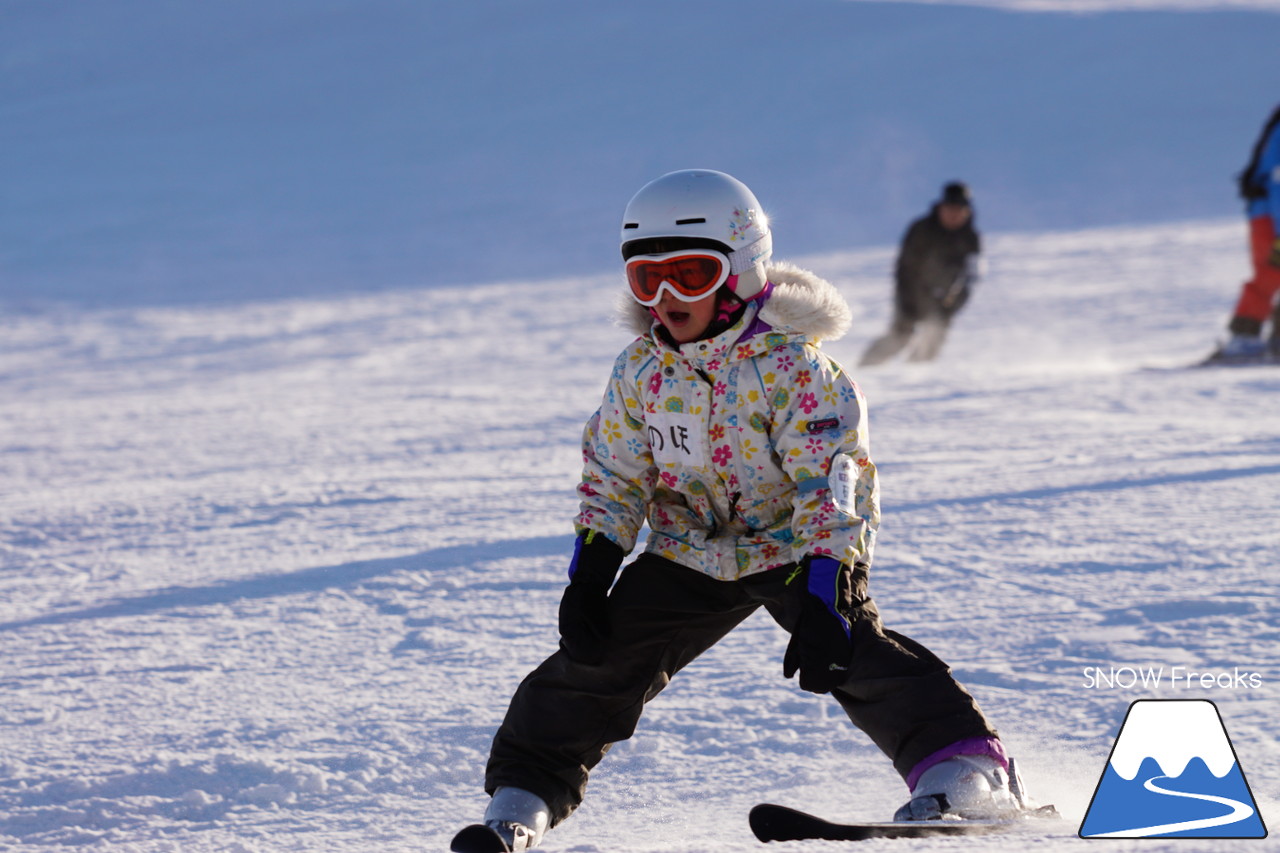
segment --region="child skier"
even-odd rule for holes
[[[1011,811],[1023,805],[997,733],[940,659],[911,639],[884,628],[867,589],[879,514],[876,470],[869,455],[866,401],[843,369],[819,350],[819,341],[839,337],[850,323],[850,309],[832,285],[809,272],[787,264],[770,264],[772,234],[758,202],[746,186],[720,171],[692,170],[668,174],[644,186],[626,207],[621,234],[629,296],[627,313],[639,336],[617,358],[600,408],[586,424],[576,543],[559,612],[560,648],[521,683],[492,745],[485,786],[492,798],[479,831],[459,833],[454,850],[528,849],[580,805],[590,772],[612,743],[631,737],[643,710],[675,674],[761,606],[791,635],[782,670],[806,691],[831,694],[853,722],[887,754],[913,794],[896,818],[910,820]],[[613,581],[646,520],[651,530],[644,551]]]

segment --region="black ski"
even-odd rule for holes
[[[510,849],[504,840],[493,828],[480,824],[473,824],[462,829],[455,835],[451,843],[450,850],[454,853],[510,853]]]
[[[854,841],[881,838],[910,838],[947,835],[979,835],[1003,832],[1026,824],[1021,817],[1005,820],[937,820],[853,823],[834,823],[810,814],[779,805],[761,804],[751,810],[749,820],[752,831],[760,841],[825,840]],[[1051,805],[1031,814],[1056,818],[1057,814]]]
[[[1145,372],[1167,372],[1216,368],[1244,368],[1262,366],[1280,366],[1280,356],[1268,354],[1253,356],[1229,357],[1222,356],[1215,353],[1211,355],[1190,363],[1157,366],[1153,365],[1140,368]]]
[[[1237,356],[1227,356],[1215,353],[1192,365],[1194,367],[1244,367],[1269,365],[1273,366],[1280,365],[1280,355],[1265,352],[1253,355]]]

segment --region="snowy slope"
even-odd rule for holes
[[[127,308],[33,312],[0,318],[0,503],[0,690],[0,846],[22,851],[93,845],[121,851],[441,850],[458,822],[481,812],[480,774],[490,736],[518,679],[551,648],[574,507],[578,436],[625,334],[608,323],[616,280],[602,277],[196,308]],[[1079,822],[1130,700],[1146,696],[1213,699],[1219,706],[1265,819],[1280,813],[1274,505],[1280,496],[1280,373],[1272,369],[1154,370],[1199,354],[1223,317],[1223,299],[1243,273],[1239,222],[1208,222],[990,238],[991,273],[953,333],[944,363],[863,371],[887,515],[872,587],[891,625],[928,643],[952,662],[1022,757],[1033,788]],[[548,850],[756,850],[744,818],[751,803],[771,799],[837,816],[884,816],[902,797],[900,782],[829,701],[805,694],[779,676],[784,635],[761,615],[696,663],[655,702],[635,739],[616,748],[596,775],[588,804],[549,839]],[[830,350],[849,365],[887,319],[890,249],[806,257],[860,308],[854,332]],[[1261,688],[1088,688],[1084,668],[1129,666],[1260,672]],[[1080,844],[1070,822],[1040,848]],[[1026,839],[1001,839],[981,849],[1024,850]],[[1186,849],[1137,840],[1133,850]]]
[[[988,5],[789,0],[782,16],[775,0],[646,0],[645,4],[494,0],[223,0],[213,3],[132,0],[68,3],[9,0],[0,9],[0,299],[164,303],[361,292],[608,272],[617,261],[613,240],[621,203],[642,183],[670,169],[714,166],[740,176],[764,198],[798,254],[891,243],[945,181],[959,177],[974,184],[982,221],[996,231],[1034,231],[1236,215],[1231,176],[1243,166],[1252,136],[1275,102],[1277,0],[1226,4],[1205,0],[995,0]]]
[[[452,830],[484,808],[479,785],[489,739],[519,678],[550,649],[571,534],[580,432],[626,335],[613,325],[617,217],[629,193],[664,169],[700,165],[736,171],[767,201],[781,258],[799,259],[836,283],[858,311],[853,333],[828,349],[849,366],[887,322],[892,242],[944,179],[966,176],[977,189],[991,269],[939,362],[857,372],[868,398],[886,511],[872,589],[890,625],[926,642],[954,664],[1023,760],[1032,788],[1071,819],[1036,848],[1069,847],[1130,701],[1143,697],[1215,700],[1264,818],[1280,820],[1275,507],[1280,496],[1280,371],[1171,369],[1207,351],[1245,274],[1244,235],[1229,180],[1274,98],[1276,2],[1127,1],[1100,15],[1093,0],[991,0],[983,5],[795,0],[781,22],[768,1],[730,2],[622,4],[317,0],[305,3],[15,3],[0,6],[0,742],[0,851],[442,851]],[[549,839],[547,850],[754,851],[745,811],[766,798],[840,817],[886,816],[904,793],[883,758],[826,702],[780,679],[781,631],[755,617],[674,683],[595,776],[588,804]],[[1027,848],[1021,839],[911,843],[912,850]],[[1258,688],[1171,679],[1179,673],[1258,673]],[[1136,840],[1113,849],[1185,852],[1185,844]],[[678,9],[692,24],[651,37]],[[1133,685],[1135,670],[1162,672],[1160,686]]]

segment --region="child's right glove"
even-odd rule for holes
[[[563,593],[559,609],[559,626],[562,649],[575,661],[590,664],[601,663],[604,655],[604,641],[612,634],[608,611],[608,592],[625,556],[623,549],[603,535],[589,530],[577,539],[569,571],[570,582]]]
[[[808,592],[803,595],[802,608],[784,656],[784,677],[790,679],[798,670],[800,688],[815,693],[828,693],[846,680],[853,650],[852,643],[853,582],[850,567],[832,557],[809,556],[802,559],[801,568],[788,583],[803,579]]]

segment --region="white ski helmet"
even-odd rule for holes
[[[771,256],[772,243],[768,220],[755,196],[746,185],[726,173],[711,170],[696,169],[671,172],[643,186],[626,206],[621,231],[621,249],[624,260],[640,255],[659,254],[686,249],[709,248],[722,252],[730,260],[731,290],[743,300],[756,296],[766,284],[764,266]]]

